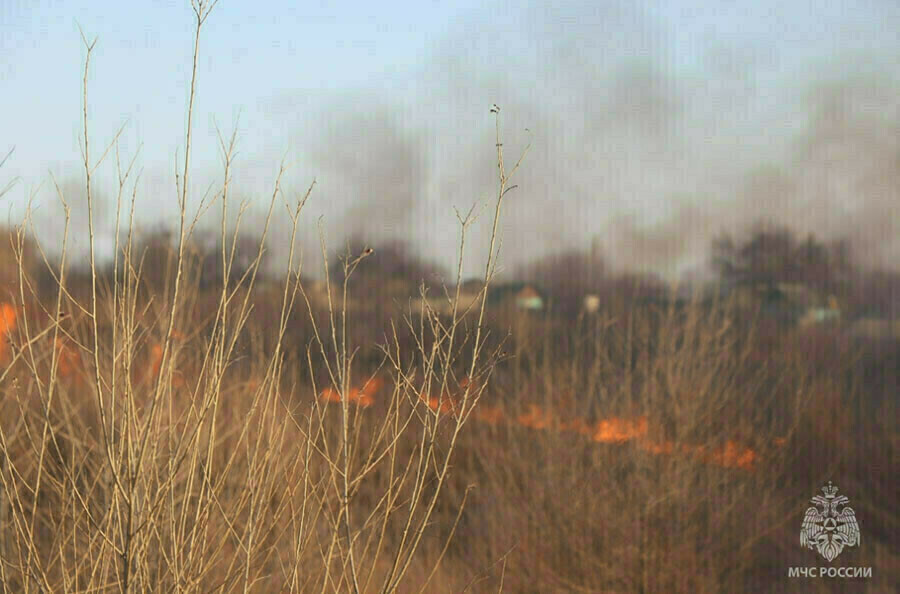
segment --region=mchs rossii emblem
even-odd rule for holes
[[[836,558],[844,548],[858,545],[860,541],[860,533],[854,510],[848,505],[849,499],[844,495],[837,496],[838,488],[829,483],[821,489],[825,496],[817,495],[811,499],[812,506],[808,508],[803,519],[800,537],[801,546],[811,549],[815,549],[829,562]]]

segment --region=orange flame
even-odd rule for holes
[[[429,408],[433,411],[437,411],[440,409],[441,414],[455,413],[458,407],[453,398],[445,394],[442,400],[436,397],[432,397],[423,392],[420,396],[421,400],[426,403]]]
[[[504,414],[501,408],[494,406],[479,406],[476,411],[475,416],[478,420],[488,424],[496,426],[504,421]]]
[[[161,369],[164,348],[162,343],[156,342],[151,346],[150,353],[150,362],[149,366],[151,370],[151,376],[155,378],[159,376]],[[183,375],[180,370],[175,370],[172,379],[172,385],[175,387],[182,387],[185,383]],[[174,328],[171,335],[173,340],[182,341],[186,339],[185,335]]]
[[[152,345],[150,357],[151,362],[150,366],[154,377],[158,376],[160,372],[163,354],[163,347],[159,343]]]
[[[546,429],[552,425],[552,416],[546,413],[538,406],[533,404],[529,404],[527,413],[520,415],[517,419],[518,424],[524,427],[540,430]]]
[[[10,355],[10,349],[9,338],[16,327],[17,321],[17,315],[16,308],[12,305],[8,303],[0,303],[0,363],[5,363],[8,359]]]
[[[629,419],[614,417],[603,419],[591,426],[584,419],[576,418],[556,424],[554,416],[537,405],[528,403],[527,412],[517,417],[515,421],[517,425],[537,430],[545,430],[557,426],[559,430],[573,432],[598,443],[622,444],[637,439],[640,448],[653,454],[674,454],[677,447],[670,441],[658,442],[648,439],[648,420],[646,416]],[[734,441],[727,441],[723,447],[709,452],[705,447],[682,444],[680,450],[682,454],[693,455],[700,460],[728,468],[737,468],[745,470],[752,470],[759,459],[758,454],[750,448],[742,447]],[[503,418],[502,411],[498,408],[491,408],[476,413],[476,419],[498,424]],[[785,440],[778,438],[775,443],[783,444]]]
[[[671,454],[675,452],[674,444],[670,442],[663,442],[657,443],[644,440],[640,443],[640,447],[644,450],[657,455],[664,454]]]
[[[646,417],[639,417],[635,422],[613,417],[612,418],[599,421],[596,426],[592,438],[594,442],[609,443],[622,443],[634,439],[645,436],[647,432],[648,423]]]
[[[712,456],[713,462],[726,467],[736,467],[746,469],[752,468],[757,458],[757,454],[752,450],[748,448],[742,448],[732,441],[728,441],[722,451],[714,452]]]
[[[564,431],[571,431],[583,436],[588,437],[592,436],[595,430],[587,424],[582,418],[576,418],[572,420],[561,424],[560,429]]]
[[[64,378],[70,378],[76,375],[76,371],[78,367],[78,359],[77,355],[67,343],[61,338],[57,338],[55,342],[55,348],[57,352],[57,369],[58,375]]]
[[[547,430],[555,427],[562,431],[574,432],[596,443],[623,444],[630,441],[636,441],[642,450],[658,455],[672,455],[678,450],[685,455],[692,455],[703,462],[715,464],[723,467],[753,470],[760,457],[754,450],[741,446],[733,441],[727,441],[723,447],[710,451],[703,446],[682,445],[678,448],[670,441],[655,442],[648,437],[649,424],[646,415],[631,419],[615,417],[603,419],[591,425],[580,417],[562,422],[552,414],[536,404],[528,404],[526,412],[509,420],[501,407],[482,405],[475,410],[475,420],[495,426],[505,422],[536,430]],[[373,404],[375,394],[384,383],[381,377],[372,378],[361,388],[352,388],[348,394],[348,401],[365,408]],[[455,414],[459,409],[460,402],[447,392],[441,400],[424,392],[418,396],[431,410]],[[331,388],[327,388],[319,395],[324,401],[341,402],[341,393]],[[468,377],[460,381],[460,387],[465,388],[469,383]],[[775,444],[784,445],[784,439],[778,438]]]
[[[426,392],[422,392],[419,396],[421,401],[425,403],[431,410],[437,412],[439,408],[442,414],[451,413],[455,414],[460,411],[460,400],[448,392],[444,392],[443,399],[431,396]],[[463,392],[471,385],[470,391],[470,395],[477,394],[479,389],[469,377],[463,377],[459,382],[459,386]],[[496,424],[502,416],[502,411],[493,411],[487,417],[489,423]],[[499,412],[500,417],[496,416]]]
[[[352,388],[347,395],[347,400],[361,407],[366,408],[374,404],[374,396],[380,390],[383,385],[384,381],[379,375],[371,378],[360,388]],[[324,389],[319,395],[322,400],[333,402],[342,402],[341,395],[339,391],[329,387]]]
[[[682,444],[680,449],[683,454],[692,454],[702,461],[728,468],[738,468],[751,471],[758,459],[758,455],[753,449],[743,448],[733,441],[728,440],[722,448],[707,452],[706,446],[692,446],[688,444]],[[655,454],[673,454],[676,448],[672,442],[653,442],[644,440],[639,446],[646,451]]]

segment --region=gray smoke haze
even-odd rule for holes
[[[353,234],[373,242],[399,236],[412,242],[424,256],[454,270],[460,233],[453,209],[491,204],[497,185],[494,121],[487,107],[500,104],[507,165],[515,161],[527,141],[534,143],[509,195],[502,228],[504,269],[509,270],[540,255],[598,245],[613,269],[651,270],[670,277],[703,266],[712,238],[722,232],[738,232],[763,219],[829,239],[847,238],[867,265],[900,267],[900,99],[900,7],[896,3],[859,0],[807,6],[773,2],[649,2],[544,2],[498,4],[463,16],[423,50],[418,70],[386,71],[354,88],[337,92],[303,88],[259,99],[270,125],[261,149],[243,157],[233,176],[241,194],[255,199],[250,225],[259,225],[279,159],[288,145],[294,166],[285,182],[289,197],[302,192],[314,176],[318,182],[304,217],[300,243],[310,270],[319,271],[316,221],[323,215],[331,249]],[[467,243],[465,274],[479,274],[487,246],[491,209],[485,208]],[[271,230],[274,262],[287,253],[288,225],[278,214]],[[197,193],[216,176],[210,168]],[[162,216],[155,206],[144,211],[144,217]],[[173,187],[163,176],[157,187]]]
[[[767,18],[761,5],[746,33],[740,35],[740,13],[733,6],[719,31],[714,23],[684,32],[630,4],[582,3],[503,8],[475,16],[434,46],[421,71],[404,79],[391,78],[331,100],[298,135],[314,147],[315,162],[341,189],[322,184],[316,194],[329,205],[331,236],[360,231],[373,239],[393,232],[414,239],[425,255],[452,266],[458,235],[452,208],[490,200],[497,184],[492,120],[486,106],[500,103],[507,163],[515,159],[529,138],[534,142],[507,205],[503,228],[505,269],[544,254],[573,248],[589,250],[595,236],[612,268],[656,271],[669,276],[704,265],[711,238],[722,232],[741,232],[757,221],[779,222],[826,239],[847,238],[866,264],[895,267],[900,260],[897,208],[900,203],[900,65],[900,41],[888,34],[900,11],[888,3],[848,3],[846,12],[802,13],[784,9]],[[471,239],[472,274],[486,249],[490,212],[486,210]],[[279,101],[281,116],[291,102],[288,94]]]

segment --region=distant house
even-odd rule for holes
[[[584,312],[590,314],[596,313],[600,307],[601,301],[599,296],[594,294],[589,294],[584,297],[582,307]]]
[[[808,305],[799,320],[800,325],[812,325],[839,321],[841,316],[841,311],[836,299],[834,296],[829,296],[824,304],[820,303]]]
[[[499,285],[488,290],[488,305],[496,307],[512,307],[522,310],[536,311],[543,310],[545,305],[545,296],[536,286],[528,283],[516,282]]]
[[[773,298],[775,305],[782,308],[789,314],[792,321],[800,325],[807,326],[838,321],[841,315],[841,309],[835,296],[822,294],[801,284],[780,283],[769,289],[770,305]]]
[[[788,324],[807,326],[839,321],[841,314],[841,309],[837,299],[832,295],[824,295],[802,284],[796,283],[762,283],[758,284],[742,284],[732,287],[725,292],[740,309],[751,309],[759,305],[762,314]]]

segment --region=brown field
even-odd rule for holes
[[[555,309],[532,311],[488,302],[497,263],[497,230],[519,161],[505,161],[497,118],[498,189],[490,212],[494,231],[480,288],[463,290],[460,271],[440,304],[412,276],[389,289],[367,270],[379,253],[356,247],[341,261],[327,253],[330,277],[308,281],[292,251],[282,275],[261,274],[269,218],[243,266],[235,256],[238,236],[226,231],[227,181],[213,199],[223,217],[219,247],[205,258],[191,243],[195,220],[185,205],[190,165],[183,161],[181,216],[167,243],[126,236],[113,264],[69,263],[67,253],[46,254],[28,237],[29,221],[2,234],[0,317],[0,582],[5,592],[660,592],[893,591],[900,582],[897,402],[900,373],[900,339],[851,333],[847,324],[782,324],[739,296],[678,300],[665,294],[641,295],[631,280],[609,284],[592,313]],[[859,522],[862,540],[829,563],[799,544],[801,521],[812,497],[830,480],[849,498]],[[867,580],[788,579],[789,566],[873,567]],[[85,151],[88,208],[92,199],[90,177],[103,148]],[[290,204],[294,233],[308,194]],[[94,228],[69,228],[65,235],[94,239]],[[126,212],[131,197],[123,181],[117,203]],[[226,181],[234,145],[224,141]],[[283,206],[277,183],[270,203]],[[470,219],[460,219],[463,239]]]
[[[222,591],[363,591],[708,592],[790,589],[786,567],[821,564],[798,544],[800,522],[814,489],[832,479],[851,500],[864,536],[860,548],[846,550],[835,565],[874,567],[874,578],[856,586],[879,593],[897,580],[896,420],[898,341],[861,339],[838,327],[769,327],[727,301],[674,307],[614,298],[589,317],[485,307],[484,332],[476,338],[478,310],[466,316],[396,310],[396,322],[380,325],[369,309],[327,312],[307,302],[302,281],[240,287],[201,291],[194,277],[183,274],[175,303],[138,276],[137,268],[114,283],[97,272],[96,328],[92,322],[91,273],[75,277],[67,290],[29,296],[29,275],[22,274],[25,299],[5,303],[0,446],[3,456],[0,525],[3,583],[12,591],[79,591],[91,589]],[[822,591],[847,586],[819,580],[808,585]]]

